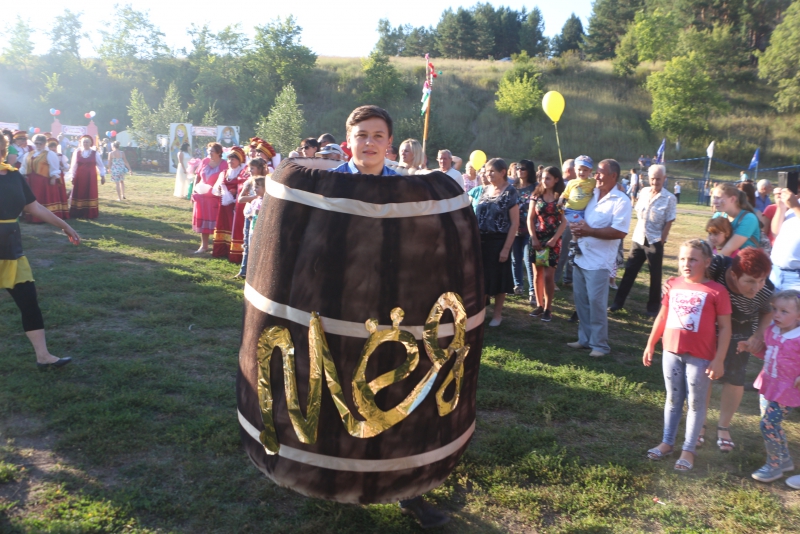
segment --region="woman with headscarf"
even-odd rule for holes
[[[28,140],[27,133],[21,130],[16,130],[13,134],[11,140],[12,144],[8,146],[8,152],[7,157],[9,164],[15,166],[18,170],[21,165],[23,157],[30,151],[30,147],[28,145]]]
[[[212,190],[222,172],[227,171],[228,165],[222,158],[223,151],[221,144],[212,142],[208,144],[207,149],[208,157],[202,160],[196,176],[192,196],[193,204],[193,215],[192,222],[193,232],[201,234],[201,246],[194,254],[206,252],[209,247],[209,236],[213,234],[220,206],[220,198],[214,195]]]
[[[80,139],[80,149],[74,152],[70,168],[73,186],[70,196],[70,204],[69,217],[94,219],[99,216],[98,190],[97,178],[98,170],[101,177],[101,183],[105,183],[106,170],[100,154],[92,148],[93,138],[88,135],[83,135]]]
[[[39,305],[32,271],[23,250],[19,224],[17,218],[21,212],[48,223],[63,230],[73,244],[78,245],[81,238],[68,224],[38,203],[33,193],[23,177],[14,166],[4,163],[7,151],[7,142],[4,136],[0,136],[0,288],[8,290],[21,312],[24,331],[34,347],[39,368],[62,367],[70,362],[72,358],[59,358],[52,355],[47,348],[43,318]]]
[[[60,218],[65,219],[69,218],[69,208],[65,189],[62,178],[61,165],[57,153],[49,150],[47,146],[47,138],[41,134],[36,134],[33,139],[35,149],[27,154],[21,159],[20,173],[27,178],[28,185],[35,196],[43,206]],[[26,213],[25,220],[30,223],[42,223],[46,221],[35,217],[32,213]]]
[[[212,256],[226,258],[235,263],[241,263],[243,236],[243,212],[238,220],[242,228],[238,228],[234,259],[229,258],[232,251],[232,236],[234,225],[234,219],[238,195],[241,185],[246,182],[249,177],[249,170],[245,164],[246,158],[244,150],[236,145],[228,153],[228,168],[220,174],[212,192],[221,198],[213,238]],[[242,204],[241,211],[245,208]]]

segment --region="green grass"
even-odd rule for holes
[[[251,465],[240,445],[234,392],[242,305],[242,284],[231,279],[237,268],[226,261],[192,256],[199,241],[191,231],[189,202],[171,197],[171,177],[141,174],[128,180],[130,202],[116,203],[110,186],[101,187],[101,218],[74,223],[86,242],[74,248],[51,227],[23,225],[25,248],[34,269],[52,352],[73,357],[75,363],[57,372],[39,373],[10,297],[0,301],[0,532],[198,532],[402,533],[420,531],[396,506],[353,506],[308,499],[274,485]],[[710,442],[699,454],[692,474],[674,475],[670,464],[644,461],[644,451],[658,443],[662,429],[663,383],[659,367],[643,368],[640,357],[650,326],[643,316],[645,293],[637,284],[626,313],[611,319],[612,356],[595,360],[564,345],[576,338],[576,327],[565,322],[571,311],[569,290],[558,291],[552,324],[528,318],[529,307],[519,298],[509,298],[502,327],[487,329],[479,385],[477,430],[472,443],[453,474],[427,497],[454,517],[443,532],[800,532],[800,495],[779,482],[761,486],[748,476],[764,462],[756,395],[748,393],[731,429],[738,449],[722,456]],[[674,275],[676,244],[701,228],[709,212],[694,206],[682,209],[667,250],[666,270]],[[800,418],[795,411],[786,426],[793,453],[800,460]],[[748,371],[753,378],[759,366],[753,361]],[[654,495],[667,505],[654,504]]]

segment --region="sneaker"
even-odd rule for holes
[[[544,310],[542,306],[537,306],[529,315],[532,317],[537,317],[543,314]]]
[[[551,312],[548,308],[546,311],[545,309],[541,317],[541,321],[548,322],[552,321],[552,316]]]
[[[576,311],[575,311],[568,320],[568,322],[573,323],[578,323],[579,321],[578,315]]]
[[[535,305],[536,303],[536,299],[534,294],[529,294],[528,303],[532,305]]]
[[[400,502],[401,513],[414,517],[423,529],[435,528],[444,525],[450,521],[450,517],[437,509],[433,506],[425,501],[421,496],[416,498]]]
[[[514,295],[521,295],[523,292],[523,288],[520,286],[515,286],[514,289]]]
[[[772,482],[779,479],[783,477],[783,472],[780,467],[776,468],[771,468],[768,464],[763,466],[758,470],[751,474],[752,478],[760,482],[767,483]]]
[[[800,475],[794,475],[796,476],[789,477],[786,481],[787,486],[788,486],[793,489],[800,489]]]
[[[624,309],[622,308],[624,307],[614,304],[608,308],[608,312],[611,313],[615,313],[620,311]]]
[[[780,465],[780,468],[782,472],[790,472],[795,470],[795,466],[793,462],[791,457],[787,457]]]

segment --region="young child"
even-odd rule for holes
[[[712,252],[716,254],[721,250],[733,234],[733,229],[729,220],[724,217],[716,217],[718,218],[713,218],[708,221],[705,228],[708,235],[708,242],[712,248]]]
[[[784,472],[794,471],[794,465],[789,453],[786,435],[781,423],[793,407],[800,407],[800,293],[791,289],[776,293],[772,299],[773,323],[767,330],[765,336],[766,351],[764,357],[764,366],[760,376],[760,398],[762,418],[760,426],[767,453],[767,463],[751,475],[755,480],[766,483],[782,478]]]
[[[246,272],[247,262],[250,246],[255,230],[258,214],[261,208],[265,191],[265,182],[266,178],[262,176],[253,177],[253,183],[254,197],[246,204],[244,209],[245,221],[245,237],[242,267],[238,276],[243,278],[246,277]]]
[[[238,200],[241,203],[245,203],[244,214],[245,215],[244,226],[243,253],[241,266],[239,271],[234,277],[235,279],[246,278],[248,252],[250,239],[249,237],[252,230],[252,217],[247,216],[247,209],[251,202],[258,198],[256,187],[257,180],[261,177],[261,184],[263,190],[267,166],[265,160],[260,158],[256,158],[251,160],[248,164],[251,176],[243,185]]]
[[[592,197],[596,184],[596,180],[590,176],[593,168],[593,161],[589,156],[581,155],[575,159],[575,165],[577,177],[569,181],[564,192],[561,197],[561,201],[564,207],[564,215],[568,224],[574,224],[584,220],[584,215],[585,209]],[[577,245],[577,238],[573,237],[569,247],[569,257],[574,259],[574,255],[580,252]]]
[[[724,363],[732,334],[731,319],[732,309],[729,294],[724,286],[705,277],[712,258],[710,247],[705,241],[695,239],[682,243],[679,253],[679,272],[683,276],[667,279],[661,309],[654,323],[643,357],[644,366],[651,366],[656,344],[661,340],[663,349],[662,364],[666,390],[663,442],[647,452],[649,460],[660,460],[673,452],[675,440],[685,401],[689,397],[685,435],[681,456],[674,466],[675,471],[690,471],[693,467],[695,450],[698,437],[704,422],[707,405],[707,394],[711,381],[720,377],[724,372]]]

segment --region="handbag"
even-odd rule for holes
[[[535,252],[535,259],[534,263],[536,266],[547,267],[549,266],[549,261],[550,247],[544,247],[544,248]]]
[[[236,198],[232,194],[226,187],[222,187],[222,194],[221,203],[224,207],[232,204],[236,202]]]

